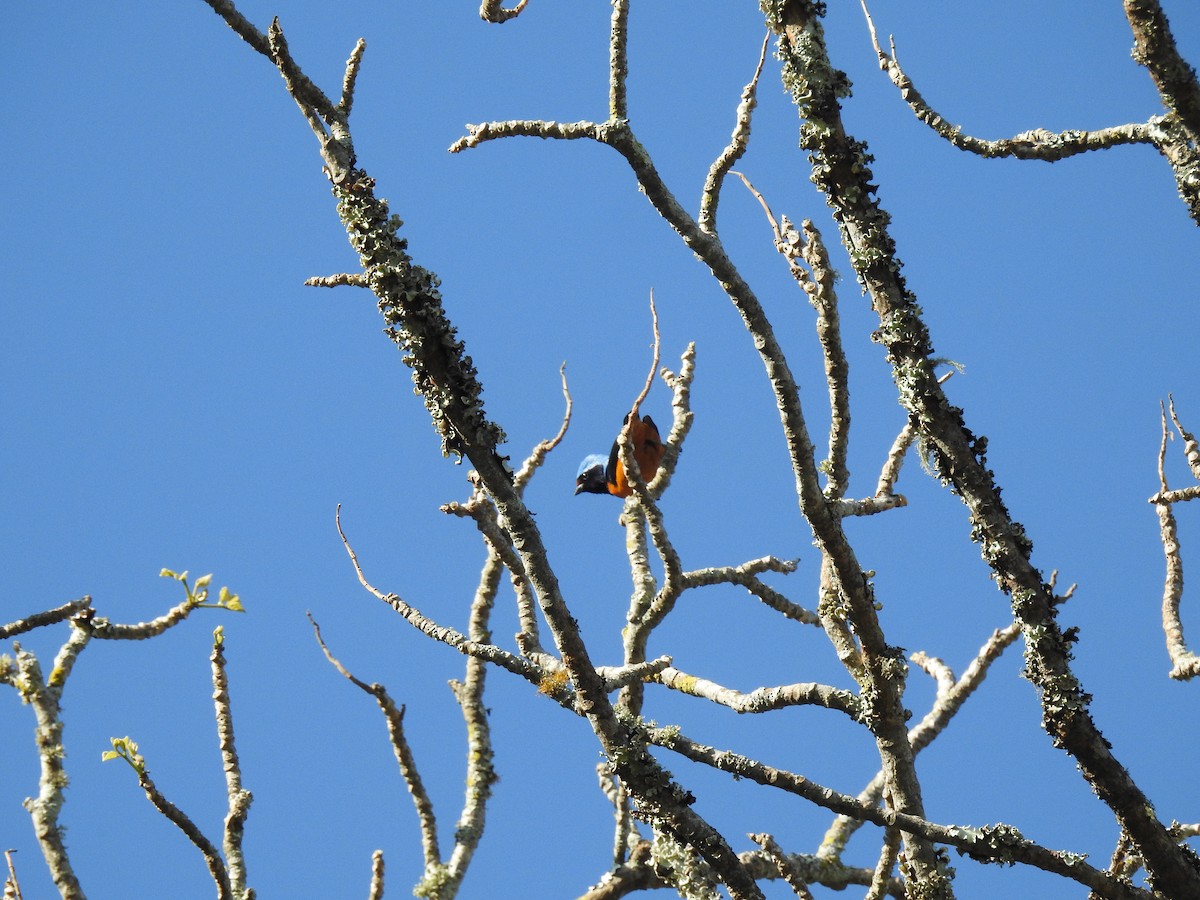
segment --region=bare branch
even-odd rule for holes
[[[113,623],[103,618],[97,617],[91,621],[90,626],[93,637],[104,640],[144,640],[158,636],[185,620],[197,606],[190,600],[185,600],[161,616],[149,621],[130,624]]]
[[[649,740],[686,758],[754,782],[800,796],[819,806],[883,827],[896,827],[905,833],[922,835],[926,840],[953,846],[972,859],[1005,865],[1017,862],[1072,879],[1090,888],[1108,900],[1153,900],[1154,895],[1119,880],[1087,864],[1081,854],[1050,850],[1024,838],[1017,829],[1006,825],[978,827],[940,825],[919,817],[877,808],[813,782],[799,775],[773,767],[731,751],[721,750],[693,741],[672,728],[652,728],[647,730]]]
[[[609,120],[624,120],[628,118],[626,83],[628,76],[628,24],[629,0],[612,0],[613,9],[610,34]]]
[[[5,856],[8,873],[8,877],[4,886],[5,892],[4,896],[6,900],[23,900],[15,870],[15,866],[11,855],[17,851],[13,849],[6,849]]]
[[[514,485],[521,493],[535,472],[541,467],[549,453],[559,445],[565,436],[572,418],[573,402],[565,373],[566,365],[565,360],[560,367],[560,375],[565,405],[565,409],[559,430],[553,438],[539,442],[514,476]]]
[[[1169,410],[1172,421],[1185,445],[1184,452],[1190,471],[1195,478],[1200,480],[1200,444],[1192,433],[1185,429],[1180,422],[1176,412],[1173,395],[1168,394]]]
[[[452,154],[476,147],[485,142],[508,137],[523,136],[565,140],[588,139],[606,143],[606,134],[614,127],[609,124],[599,124],[589,121],[570,123],[536,120],[513,120],[467,125],[467,135],[459,139],[448,148]]]
[[[1026,639],[1026,675],[1038,689],[1045,730],[1078,762],[1080,771],[1136,842],[1156,887],[1169,893],[1200,896],[1200,872],[1186,859],[1157,818],[1152,804],[1111,750],[1088,710],[1091,699],[1071,669],[1071,642],[1056,620],[1055,599],[1031,560],[1032,544],[1023,527],[1011,517],[985,460],[986,441],[970,432],[959,409],[949,402],[935,378],[936,357],[915,296],[907,287],[886,211],[879,205],[863,143],[848,136],[840,114],[839,92],[845,82],[830,63],[820,19],[822,5],[806,0],[763,0],[769,23],[779,33],[783,80],[803,118],[801,144],[809,152],[812,181],[839,213],[838,223],[858,279],[867,292],[880,321],[877,337],[887,350],[901,401],[915,419],[920,439],[931,449],[939,475],[965,502],[973,530],[999,587],[1010,596],[1014,616],[1022,623]],[[904,865],[915,864],[913,880],[931,895],[942,896],[948,888],[927,844],[911,855],[906,841]],[[920,815],[920,802],[914,781],[903,785],[911,800],[897,808]],[[896,774],[907,780],[914,775],[905,753]],[[848,584],[852,573],[842,572],[841,584]],[[897,778],[889,772],[889,791]]]
[[[383,850],[375,850],[372,855],[371,880],[369,889],[368,900],[383,900],[385,868]]]
[[[483,700],[488,668],[482,659],[468,658],[464,682],[451,681],[450,685],[463,716],[467,737],[465,788],[464,801],[454,831],[455,844],[443,875],[438,875],[434,884],[441,886],[448,896],[452,896],[463,879],[484,833],[487,807],[498,777],[494,769],[489,714]],[[475,641],[490,641],[490,619],[501,574],[501,562],[494,550],[490,549],[471,606],[468,624],[468,636]],[[544,691],[545,678],[538,688]],[[539,653],[539,659],[549,654]]]
[[[822,351],[831,409],[828,458],[822,467],[827,479],[825,494],[832,499],[842,499],[848,489],[850,475],[847,463],[851,416],[850,412],[848,363],[843,349],[837,296],[835,286],[836,274],[831,265],[822,236],[811,220],[805,219],[801,226],[800,252],[811,273],[811,278],[800,282],[817,313],[816,330]],[[791,225],[784,217],[784,227]],[[873,511],[883,511],[880,506]]]
[[[494,506],[476,484],[476,492],[467,504],[456,503],[446,504],[441,507],[442,512],[471,518],[484,538],[489,549],[510,573],[510,580],[516,596],[518,615],[521,629],[517,638],[520,649],[527,657],[545,653],[540,644],[536,597],[520,556],[513,547],[511,538],[500,526]]]
[[[799,900],[813,900],[813,896],[808,888],[808,884],[799,870],[779,846],[772,835],[765,833],[756,834],[752,833],[748,835],[751,840],[759,844],[776,865],[780,874],[788,885],[794,892]]]
[[[70,601],[53,609],[35,613],[0,627],[0,640],[5,640],[38,628],[54,624],[74,617],[81,611],[91,606],[91,597],[86,596]]]
[[[545,678],[549,673],[540,665],[523,659],[493,644],[474,641],[455,629],[441,625],[423,615],[397,595],[392,593],[384,594],[367,581],[355,554],[341,528],[339,506],[336,520],[339,533],[361,584],[372,594],[391,607],[417,629],[428,636],[449,646],[465,655],[493,663],[540,687],[546,685]],[[556,691],[552,694],[558,699],[569,694]]]
[[[928,104],[901,68],[892,41],[890,54],[882,50],[865,0],[860,0],[864,12],[881,69],[886,72],[918,119],[958,149],[988,158],[1011,157],[1026,160],[1056,161],[1084,152],[1137,143],[1154,144],[1152,123],[1133,123],[1096,130],[1069,130],[1057,133],[1038,128],[1027,131],[1008,139],[986,140],[963,134],[959,126],[950,124]]]
[[[138,773],[139,784],[154,807],[181,830],[188,839],[201,851],[207,867],[217,886],[217,895],[220,900],[234,900],[235,896],[230,882],[230,878],[216,847],[200,830],[186,814],[164,796],[154,783],[144,766]]]
[[[515,18],[523,11],[527,4],[528,0],[519,0],[515,7],[509,8],[502,7],[501,0],[483,0],[479,14],[483,20],[495,23],[503,23]]]
[[[764,37],[759,59],[753,77],[743,90],[735,119],[735,126],[730,143],[715,160],[709,170],[702,190],[698,225],[703,231],[716,234],[716,215],[724,180],[734,164],[746,153],[750,136],[752,115],[756,104],[756,90],[763,68],[770,37],[769,31]]]
[[[374,697],[384,715],[389,736],[400,771],[414,803],[421,831],[425,867],[427,874],[442,867],[438,842],[438,835],[435,811],[419,773],[414,756],[405,736],[403,726],[404,708],[396,706],[385,686],[379,683],[366,683],[356,677],[333,655],[324,641],[319,626],[310,611],[307,616],[314,629],[315,637],[325,656],[334,668],[357,687]]]
[[[901,833],[897,827],[887,827],[884,832],[884,839],[883,843],[870,888],[864,900],[881,900],[886,895],[891,879],[891,874],[898,859],[901,843]]]
[[[740,714],[757,714],[794,706],[817,706],[842,712],[857,721],[863,716],[863,702],[851,692],[816,683],[802,683],[760,688],[744,693],[686,673],[672,667],[659,672],[654,680],[666,687],[684,694],[706,699],[729,708]]]
[[[794,560],[779,560],[773,557],[765,557],[758,560],[753,560],[735,567],[714,567],[682,573],[681,579],[683,588],[689,589],[720,584],[735,584],[743,587],[770,608],[797,622],[810,625],[820,624],[819,615],[793,602],[758,578],[758,574],[768,571],[789,574],[797,570],[798,562]]]
[[[908,734],[914,753],[919,753],[944,731],[954,716],[984,680],[990,667],[1021,633],[1019,626],[1015,623],[995,631],[984,644],[959,679],[954,680],[952,672],[939,660],[935,660],[920,652],[913,654],[913,662],[931,671],[938,683],[937,694],[931,709]],[[844,815],[835,819],[823,838],[819,854],[824,858],[839,859],[851,836],[863,824],[860,818]],[[885,784],[884,773],[880,770],[857,797],[859,802],[875,805],[883,795]]]
[[[348,118],[352,110],[355,89],[366,47],[365,39],[360,38],[356,43],[346,64],[346,68],[343,78],[343,85],[341,97],[338,104],[339,110],[343,118]]]
[[[1168,21],[1158,0],[1124,0],[1124,8],[1135,39],[1133,55],[1135,61],[1146,67],[1168,112],[1160,121],[1152,120],[1154,143],[1172,167],[1178,190],[1194,221],[1200,224],[1200,85],[1194,68],[1180,55]]]
[[[649,306],[652,319],[653,348],[652,362],[644,386],[632,405],[630,416],[638,415],[641,404],[646,398],[653,384],[659,365],[661,350],[661,341],[658,314],[654,299],[654,291],[650,289]]]
[[[236,750],[224,650],[223,627],[215,629],[213,650],[210,658],[212,673],[217,733],[226,782],[228,808],[224,823],[223,849],[233,896],[240,898],[247,893],[247,878],[243,845],[245,823],[253,797],[250,791],[243,789],[239,758]]]
[[[36,723],[35,740],[40,762],[39,792],[36,798],[25,798],[23,805],[31,816],[35,834],[55,886],[64,900],[83,900],[85,895],[72,867],[59,817],[65,798],[64,792],[69,780],[64,766],[65,752],[62,741],[63,726],[60,701],[66,673],[54,668],[48,680],[43,678],[39,661],[33,653],[14,644],[15,666],[0,665],[0,681],[16,688],[24,701],[33,709]],[[86,633],[72,627],[72,634],[58,657],[63,658],[67,645],[76,645],[75,656],[87,641]]]
[[[304,281],[304,285],[330,288],[340,286],[350,286],[364,288],[371,288],[366,275],[359,273],[338,273],[333,275],[323,276],[313,276]]]
[[[1173,513],[1172,503],[1190,497],[1180,497],[1181,491],[1169,491],[1165,471],[1166,448],[1170,433],[1168,428],[1166,407],[1160,403],[1161,419],[1161,439],[1158,460],[1158,473],[1161,490],[1149,500],[1154,504],[1159,521],[1160,537],[1166,561],[1162,607],[1163,629],[1172,666],[1170,677],[1179,680],[1188,680],[1200,674],[1200,658],[1188,649],[1184,636],[1180,610],[1183,595],[1184,579],[1182,557],[1176,520]],[[1182,431],[1186,441],[1191,437]]]

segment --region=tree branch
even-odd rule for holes
[[[876,200],[863,144],[845,134],[838,96],[845,88],[845,77],[830,66],[817,6],[808,0],[770,0],[764,4],[770,25],[780,34],[785,86],[791,90],[802,121],[801,144],[809,152],[813,179],[834,209],[857,275],[880,318],[879,340],[885,345],[902,401],[935,455],[939,475],[956,490],[969,510],[973,531],[1000,587],[1011,596],[1015,618],[1023,624],[1027,648],[1027,677],[1037,686],[1043,709],[1043,726],[1056,745],[1073,755],[1085,777],[1138,844],[1156,886],[1170,894],[1200,896],[1200,871],[1171,839],[1149,801],[1116,758],[1091,717],[1088,696],[1070,669],[1070,640],[1058,626],[1052,594],[1030,559],[1032,545],[1023,528],[1010,517],[984,459],[985,441],[968,431],[960,411],[948,402],[934,375],[934,351],[914,297],[904,283],[894,241],[888,232],[888,217]]]
[[[987,158],[1012,158],[1053,162],[1088,151],[1101,150],[1125,144],[1155,144],[1151,123],[1134,123],[1094,130],[1070,130],[1054,133],[1038,127],[1007,139],[987,140],[963,134],[960,127],[949,123],[929,105],[900,66],[892,40],[890,54],[882,49],[865,0],[860,0],[880,66],[900,91],[902,97],[919,120],[929,126],[934,132],[957,148]]]

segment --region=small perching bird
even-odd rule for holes
[[[654,339],[652,363],[644,386],[624,419],[621,431],[613,444],[607,460],[600,454],[590,455],[584,459],[577,473],[575,494],[584,493],[607,494],[627,498],[633,493],[633,487],[628,478],[621,457],[619,442],[621,433],[627,433],[630,448],[643,482],[648,483],[654,478],[662,461],[665,451],[657,426],[649,415],[641,416],[638,410],[650,391],[660,358],[660,336],[653,289],[649,301]]]
[[[590,455],[583,460],[577,476],[575,494],[584,493],[609,494],[620,497],[629,497],[633,490],[620,457],[619,439],[614,441],[608,459],[599,454]],[[631,449],[643,480],[649,482],[655,476],[665,451],[657,426],[650,416],[640,416],[635,412],[626,415],[622,428],[628,430]]]

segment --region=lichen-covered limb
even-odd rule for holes
[[[384,685],[377,682],[368,684],[354,676],[332,653],[324,641],[318,624],[309,612],[308,617],[314,629],[315,637],[328,661],[350,682],[374,698],[384,715],[389,736],[400,771],[411,796],[418,816],[426,873],[432,872],[442,867],[439,846],[436,816],[432,802],[420,776],[414,756],[405,736],[403,727],[404,707],[397,707]]]
[[[501,527],[512,536],[575,692],[575,703],[588,721],[602,748],[633,797],[640,817],[701,853],[737,899],[762,897],[762,893],[723,836],[691,808],[691,796],[672,779],[643,744],[633,739],[633,721],[618,717],[562,595],[535,520],[514,485],[510,469],[497,450],[505,438],[502,429],[485,414],[478,374],[446,315],[435,274],[415,264],[398,232],[400,221],[374,193],[374,182],[365,171],[355,168],[347,118],[339,116],[330,124],[331,136],[321,147],[338,205],[338,212],[387,324],[386,334],[400,347],[436,429],[442,435],[444,452],[468,457],[495,504]],[[374,592],[429,636],[518,671],[525,672],[531,664],[430,622],[396,596]],[[285,77],[285,83],[311,123],[311,102],[297,86],[303,83]],[[270,50],[278,66],[284,51],[274,26]],[[614,8],[614,32],[623,21],[618,16],[625,3],[619,0]],[[614,35],[614,48],[625,39]]]
[[[904,717],[901,696],[902,669],[895,666],[894,653],[883,637],[862,570],[840,525],[840,517],[824,498],[815,476],[817,465],[800,404],[798,389],[770,323],[755,295],[730,261],[721,243],[701,230],[668,189],[624,118],[602,124],[579,123],[568,133],[557,123],[525,121],[472,126],[470,136],[459,141],[451,150],[475,146],[485,140],[519,134],[563,138],[589,137],[613,147],[625,157],[651,203],[711,270],[742,315],[760,353],[780,409],[803,512],[820,544],[829,548],[839,590],[843,590],[870,652],[864,656],[871,664],[858,669],[872,684],[879,706],[872,718],[882,751],[897,771],[901,807],[914,800],[913,808],[920,810],[919,792],[904,743]]]
[[[448,148],[450,153],[457,153],[480,145],[488,141],[509,137],[520,136],[538,137],[545,139],[589,139],[605,143],[605,136],[612,126],[588,121],[569,123],[539,120],[510,120],[467,125],[467,135],[459,139]]]
[[[188,599],[177,605],[164,614],[150,621],[130,624],[113,623],[106,619],[98,617],[92,618],[87,626],[91,631],[91,636],[97,639],[108,640],[145,640],[160,635],[170,628],[176,626],[189,616],[192,611],[197,608],[195,603]]]
[[[756,97],[757,86],[763,69],[770,36],[769,31],[764,38],[759,58],[753,77],[743,90],[735,118],[735,126],[730,142],[713,163],[708,173],[702,190],[698,224],[701,229],[712,234],[716,233],[716,214],[725,177],[729,174],[733,165],[746,153],[750,136],[752,115],[757,102]]]
[[[1011,157],[1028,160],[1056,161],[1087,151],[1105,149],[1123,144],[1154,143],[1151,126],[1145,123],[1133,123],[1096,130],[1071,130],[1055,133],[1040,128],[1031,130],[1007,139],[986,140],[963,134],[960,127],[948,122],[929,105],[899,65],[893,40],[889,53],[882,49],[865,0],[861,0],[874,48],[879,59],[880,68],[887,74],[917,118],[958,149],[989,158]]]
[[[228,808],[224,823],[223,850],[233,897],[241,898],[248,895],[247,878],[243,842],[245,823],[253,797],[250,791],[243,788],[240,764],[236,748],[224,650],[224,639],[222,628],[215,631],[213,649],[210,659],[212,671],[216,723],[219,745],[226,782]]]
[[[845,92],[845,75],[836,71],[829,60],[817,5],[808,0],[763,0],[770,24],[779,35],[785,86],[791,91],[801,119],[801,145],[809,152],[812,179],[834,210],[857,275],[882,323],[876,334],[887,350],[901,402],[914,418],[919,437],[931,452],[939,474],[965,502],[975,536],[1000,588],[1011,596],[1014,617],[1022,623],[1026,640],[1026,675],[1039,691],[1044,727],[1056,745],[1072,755],[1086,779],[1138,844],[1156,885],[1169,894],[1200,896],[1200,875],[1153,813],[1153,806],[1115,756],[1089,713],[1089,698],[1070,668],[1070,639],[1057,624],[1053,594],[1030,559],[1032,544],[1021,525],[1010,516],[984,457],[986,442],[967,429],[961,411],[948,401],[935,376],[936,356],[914,295],[907,289],[886,213],[876,199],[863,143],[848,136],[842,121],[839,96]],[[917,881],[933,871],[923,865]],[[934,862],[921,848],[925,864]]]
[[[90,597],[86,596],[69,602],[55,608],[35,613],[5,625],[0,626],[0,640],[5,640],[38,628],[54,624],[71,618],[84,609],[90,607],[92,601]]]
[[[17,689],[23,701],[30,705],[35,715],[35,738],[40,764],[38,796],[24,800],[24,807],[31,815],[34,831],[54,884],[64,900],[83,900],[85,895],[72,867],[59,817],[65,798],[64,792],[69,780],[64,765],[63,727],[60,702],[66,675],[55,668],[48,679],[44,678],[38,659],[33,653],[14,644],[15,659],[0,658],[0,681]],[[73,657],[87,640],[87,634],[74,628],[66,645],[77,644]]]
[[[523,11],[527,4],[528,0],[520,0],[514,7],[506,8],[501,5],[501,0],[483,0],[479,13],[481,19],[495,23],[503,23],[515,18]]]
[[[312,276],[304,281],[305,286],[327,287],[350,286],[369,289],[370,285],[366,276],[360,273],[338,273],[327,276]]]
[[[656,872],[656,865],[650,854],[650,843],[644,840],[635,850],[627,861],[606,873],[599,883],[580,895],[579,900],[616,900],[645,891],[673,887]],[[851,886],[865,886],[871,883],[873,872],[868,869],[851,867],[803,854],[786,854],[787,865],[802,881],[840,892]],[[740,861],[756,879],[764,881],[781,879],[778,860],[763,849],[739,853]],[[896,877],[888,881],[887,894],[897,900],[904,900],[904,883]]]
[[[1133,58],[1147,68],[1168,114],[1154,129],[1155,145],[1168,161],[1175,175],[1177,187],[1193,219],[1200,225],[1200,86],[1195,69],[1180,55],[1168,21],[1157,0],[1124,0],[1124,8],[1135,38]]]
[[[877,807],[813,782],[800,775],[780,769],[731,751],[722,750],[693,741],[672,728],[648,728],[647,736],[651,743],[671,750],[691,760],[760,784],[796,795],[824,808],[882,827],[896,827],[906,834],[921,834],[928,842],[951,845],[976,861],[1004,864],[1020,863],[1072,879],[1110,900],[1153,900],[1155,895],[1120,881],[1086,863],[1083,855],[1048,849],[1024,838],[1016,828],[1004,825],[977,827],[940,825],[922,818]]]
[[[603,140],[624,156],[649,201],[708,268],[738,310],[760,356],[779,409],[801,511],[823,553],[830,559],[832,575],[862,647],[862,665],[856,671],[875,706],[868,718],[891,778],[898,807],[919,814],[923,811],[919,786],[907,744],[902,700],[904,668],[894,648],[887,643],[875,609],[871,588],[835,509],[823,495],[817,475],[819,469],[800,400],[799,390],[765,309],[728,256],[720,241],[702,231],[671,193],[627,122],[606,123]],[[932,847],[924,844],[918,848],[922,861],[918,868],[934,877],[937,866]]]
[[[792,863],[791,859],[787,856],[771,834],[765,833],[752,833],[748,835],[752,841],[759,844],[775,864],[781,876],[793,891],[799,900],[813,900],[813,896],[808,887],[808,882],[800,868]]]
[[[1185,641],[1180,613],[1184,584],[1183,564],[1177,526],[1171,503],[1191,499],[1185,491],[1169,491],[1165,471],[1166,448],[1170,433],[1168,427],[1166,407],[1161,407],[1161,440],[1158,458],[1158,473],[1161,490],[1151,498],[1159,520],[1160,536],[1166,562],[1162,607],[1162,618],[1168,653],[1172,664],[1170,677],[1179,680],[1188,680],[1200,674],[1200,657],[1189,650]],[[1172,401],[1171,415],[1185,442],[1185,450],[1191,467],[1195,451],[1195,439],[1180,426]]]
[[[217,895],[220,900],[241,900],[243,893],[234,894],[227,870],[215,845],[207,838],[187,815],[164,796],[154,783],[143,765],[138,772],[139,785],[144,791],[154,807],[181,830],[188,839],[201,851],[207,867],[217,886]]]
[[[953,717],[984,680],[990,667],[1021,633],[1019,625],[1014,623],[995,631],[984,644],[960,677],[955,679],[952,671],[941,661],[920,652],[912,654],[912,661],[934,677],[937,684],[937,690],[934,702],[922,720],[909,731],[909,739],[915,754],[927,747],[949,724]],[[844,815],[836,818],[824,836],[819,853],[823,858],[838,859],[853,833],[863,824],[861,819]],[[858,796],[858,802],[876,805],[882,796],[885,782],[883,773],[879,771]]]
[[[726,706],[738,713],[756,714],[801,705],[818,706],[842,712],[858,721],[863,713],[863,703],[851,692],[816,683],[800,683],[760,688],[744,693],[686,673],[670,666],[657,673],[653,680],[673,690]]]

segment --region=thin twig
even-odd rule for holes
[[[5,884],[5,900],[23,900],[18,881],[12,856],[17,851],[14,849],[6,849],[5,854],[8,872],[8,878]]]
[[[569,388],[566,373],[566,361],[560,367],[560,376],[565,407],[563,417],[558,431],[553,438],[539,442],[514,476],[514,485],[518,492],[522,492],[535,472],[541,467],[549,453],[557,447],[565,437],[572,417],[573,401]]]
[[[756,90],[763,68],[770,37],[769,31],[764,37],[759,59],[752,79],[743,89],[735,117],[735,126],[730,142],[713,163],[708,173],[702,191],[698,225],[704,232],[716,233],[716,215],[724,180],[734,164],[744,155],[748,147],[753,111],[756,105]]]
[[[379,683],[367,683],[357,678],[333,655],[324,641],[318,623],[309,611],[307,616],[314,629],[314,634],[325,656],[334,668],[357,687],[374,697],[385,717],[389,736],[400,771],[414,803],[420,826],[425,865],[427,871],[441,866],[436,817],[432,802],[425,788],[416,765],[415,758],[405,736],[403,727],[404,707],[397,707],[384,686]]]
[[[1149,500],[1154,503],[1159,522],[1160,538],[1165,558],[1165,570],[1162,607],[1162,625],[1172,666],[1170,677],[1177,680],[1188,680],[1200,674],[1200,658],[1187,648],[1180,611],[1184,586],[1184,573],[1177,525],[1172,506],[1173,499],[1169,490],[1165,471],[1166,449],[1170,436],[1166,407],[1160,401],[1161,425],[1161,438],[1158,459],[1159,492]]]

